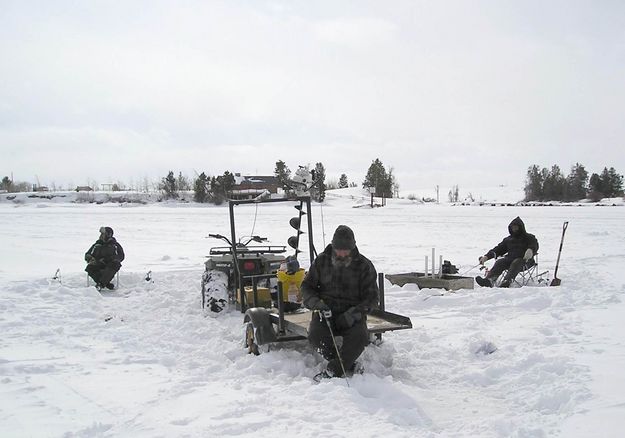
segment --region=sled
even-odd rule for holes
[[[388,274],[385,276],[391,284],[403,287],[405,284],[412,283],[417,285],[419,289],[428,288],[439,288],[449,290],[470,289],[474,289],[474,281],[473,277],[468,277],[448,274],[444,274],[440,277],[436,276],[432,277],[420,272],[409,272],[411,273],[392,274]]]

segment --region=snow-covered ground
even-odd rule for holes
[[[360,250],[372,260],[379,272],[397,273],[421,270],[432,248],[465,272],[477,263],[477,258],[501,240],[511,219],[519,215],[540,241],[540,266],[552,278],[564,220],[569,222],[558,277],[562,279],[561,287],[479,288],[438,296],[439,290],[386,285],[387,310],[411,317],[414,329],[385,334],[382,346],[368,346],[362,358],[366,372],[349,380],[333,379],[314,386],[310,380],[324,365],[304,342],[281,343],[255,358],[242,348],[242,315],[235,311],[207,317],[200,308],[200,282],[204,257],[216,242],[205,238],[208,234],[228,232],[228,208],[190,204],[76,204],[35,199],[23,203],[1,202],[0,210],[0,437],[206,437],[283,435],[301,437],[404,437],[427,436],[535,437],[621,437],[625,432],[625,303],[625,219],[624,207],[490,207],[419,204],[405,200],[388,200],[387,207],[370,209],[356,190],[329,192],[325,205],[313,205],[315,244],[320,251],[339,223],[353,227]],[[111,226],[127,253],[118,290],[103,296],[87,284],[83,256],[103,225]],[[237,206],[238,232],[268,236],[271,244],[284,244],[291,231],[287,220],[297,212],[289,205]],[[51,279],[60,268],[61,281]],[[152,283],[143,279],[152,270]]]

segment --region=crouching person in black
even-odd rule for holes
[[[488,260],[493,258],[502,257],[495,261],[493,267],[483,279],[481,276],[476,277],[476,282],[481,286],[492,287],[494,283],[504,270],[509,270],[499,287],[507,288],[515,278],[522,270],[527,269],[535,264],[534,256],[536,255],[539,246],[536,237],[532,234],[526,232],[525,226],[520,217],[515,217],[508,226],[509,236],[505,237],[500,243],[484,255],[479,257],[479,262],[482,264]]]
[[[315,259],[304,280],[301,288],[305,307],[314,311],[310,324],[308,338],[310,344],[328,361],[326,370],[314,377],[318,381],[324,378],[344,376],[344,371],[351,374],[357,369],[356,360],[369,342],[366,317],[368,310],[379,306],[379,295],[376,270],[370,260],[360,254],[356,246],[353,230],[341,224],[335,231],[331,244]],[[338,355],[331,335],[342,337],[342,344]],[[328,327],[329,322],[332,332]]]
[[[124,259],[125,255],[122,247],[113,236],[113,229],[109,227],[100,227],[100,238],[93,244],[85,254],[85,260],[88,264],[85,270],[88,274],[95,282],[98,290],[105,288],[112,290],[115,286],[110,282],[121,267],[121,263]]]

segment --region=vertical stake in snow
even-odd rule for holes
[[[439,263],[438,274],[438,278],[442,278],[442,269],[443,259],[442,255],[439,255]]]
[[[425,258],[425,262],[424,277],[427,278],[428,274],[428,268],[429,270],[428,263],[428,257],[426,254]]]
[[[434,278],[435,276],[435,248],[432,248],[432,264],[431,277]]]

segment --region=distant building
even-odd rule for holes
[[[101,186],[101,190],[104,191],[114,191],[114,186],[117,184],[113,183],[102,183]]]
[[[276,194],[281,187],[277,177],[273,176],[242,176],[239,174],[235,174],[235,184],[230,194],[231,199],[243,200],[248,199],[253,199],[262,194],[268,192],[271,194]]]
[[[77,186],[75,190],[77,192],[89,192],[94,190],[91,187],[87,186]]]

